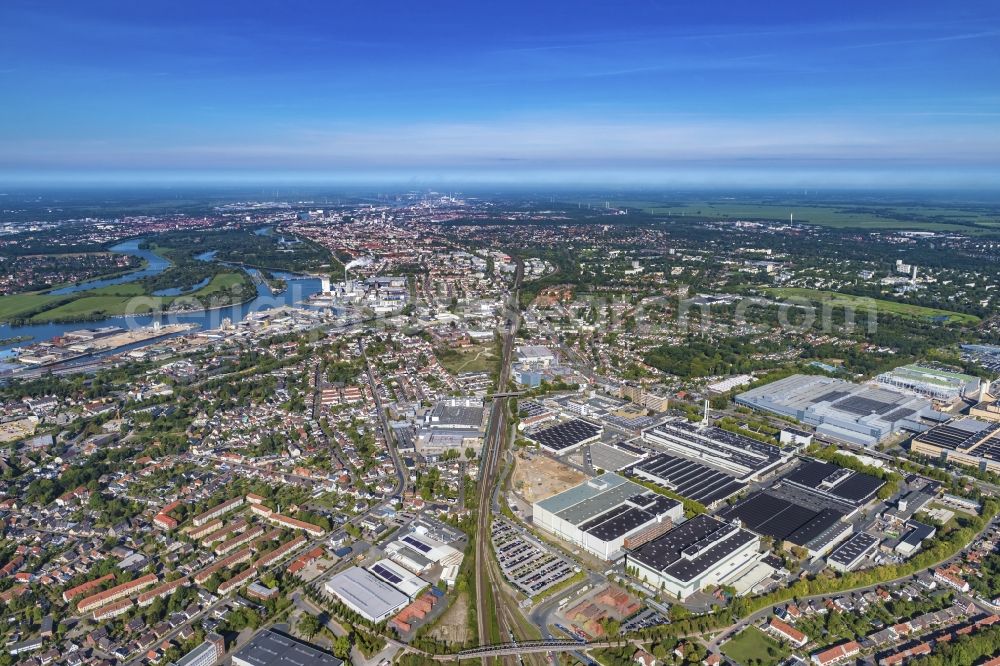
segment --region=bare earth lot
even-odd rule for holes
[[[554,459],[544,455],[521,452],[516,457],[516,463],[512,479],[512,487],[528,504],[547,498],[585,481],[588,477],[582,473]]]
[[[455,600],[446,612],[441,617],[434,628],[428,635],[435,639],[458,643],[463,643],[470,638],[467,624],[468,602],[468,593],[462,593]]]

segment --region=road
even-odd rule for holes
[[[387,500],[394,496],[401,496],[406,486],[406,469],[399,456],[381,399],[377,390],[377,386],[370,362],[365,351],[363,338],[358,340],[359,348],[366,367],[366,372],[379,417],[379,423],[389,452],[396,471],[396,484],[392,493],[388,496]],[[383,501],[380,506],[384,505],[388,501]]]

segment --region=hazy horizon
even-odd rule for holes
[[[36,3],[13,0],[0,9],[0,83],[9,95],[0,110],[0,184],[55,184],[284,182],[702,186],[767,187],[995,188],[1000,176],[1000,99],[994,86],[1000,66],[1000,10],[996,3],[850,2],[827,8],[786,2],[734,7],[726,3],[511,3],[487,8],[458,3],[359,5],[296,2],[269,9],[240,3],[130,3],[113,1]]]

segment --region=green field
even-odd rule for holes
[[[940,309],[879,299],[874,299],[828,291],[799,288],[770,288],[765,290],[769,295],[781,299],[804,299],[814,302],[828,303],[834,307],[844,307],[863,312],[873,310],[913,319],[930,319],[947,316],[947,322],[975,325],[981,321],[979,317]]]
[[[779,663],[791,653],[788,647],[768,636],[754,626],[750,626],[722,646],[722,652],[731,659],[744,666],[751,664],[765,666],[772,666]]]
[[[35,292],[0,296],[0,321],[15,319],[26,313],[34,311],[47,305],[65,299],[63,297]]]
[[[452,375],[464,372],[484,372],[492,370],[496,365],[496,357],[493,353],[494,349],[492,345],[475,345],[464,348],[451,349],[439,348],[435,352],[440,362]]]
[[[226,290],[239,285],[246,279],[242,273],[222,273],[213,277],[211,281],[204,287],[190,295],[203,296],[209,296],[218,292]]]
[[[1000,215],[994,210],[984,210],[977,207],[943,206],[845,204],[840,205],[791,201],[757,202],[722,201],[688,201],[672,203],[643,200],[611,201],[614,206],[638,209],[653,215],[681,219],[687,217],[698,218],[787,221],[794,215],[794,222],[839,228],[916,230],[921,231],[948,231],[974,234],[995,232],[1000,222]]]
[[[0,321],[8,321],[36,312],[31,318],[31,323],[42,323],[52,321],[81,320],[91,319],[101,316],[112,316],[147,313],[155,309],[166,309],[177,298],[206,298],[247,282],[248,278],[241,272],[228,272],[215,275],[209,283],[199,290],[180,296],[149,296],[140,283],[128,283],[108,286],[61,296],[38,293],[19,294],[0,297]]]
[[[40,313],[32,318],[32,322],[38,323],[56,320],[71,320],[104,316],[114,316],[128,314],[144,314],[154,309],[165,307],[171,298],[103,295],[97,296],[85,296],[63,305]]]

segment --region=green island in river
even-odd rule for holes
[[[276,237],[256,235],[249,229],[237,231],[178,231],[157,236],[155,244],[145,244],[143,249],[150,250],[170,261],[171,265],[159,274],[122,283],[62,294],[53,293],[57,288],[0,296],[0,321],[17,325],[96,320],[119,315],[137,315],[160,311],[190,311],[235,305],[253,299],[257,293],[253,280],[243,267],[258,266],[272,270],[302,271],[329,270],[336,260],[315,244],[295,239],[296,253],[283,252]],[[266,275],[265,280],[273,290],[282,288],[285,281]],[[203,255],[214,252],[212,260],[206,260]]]

